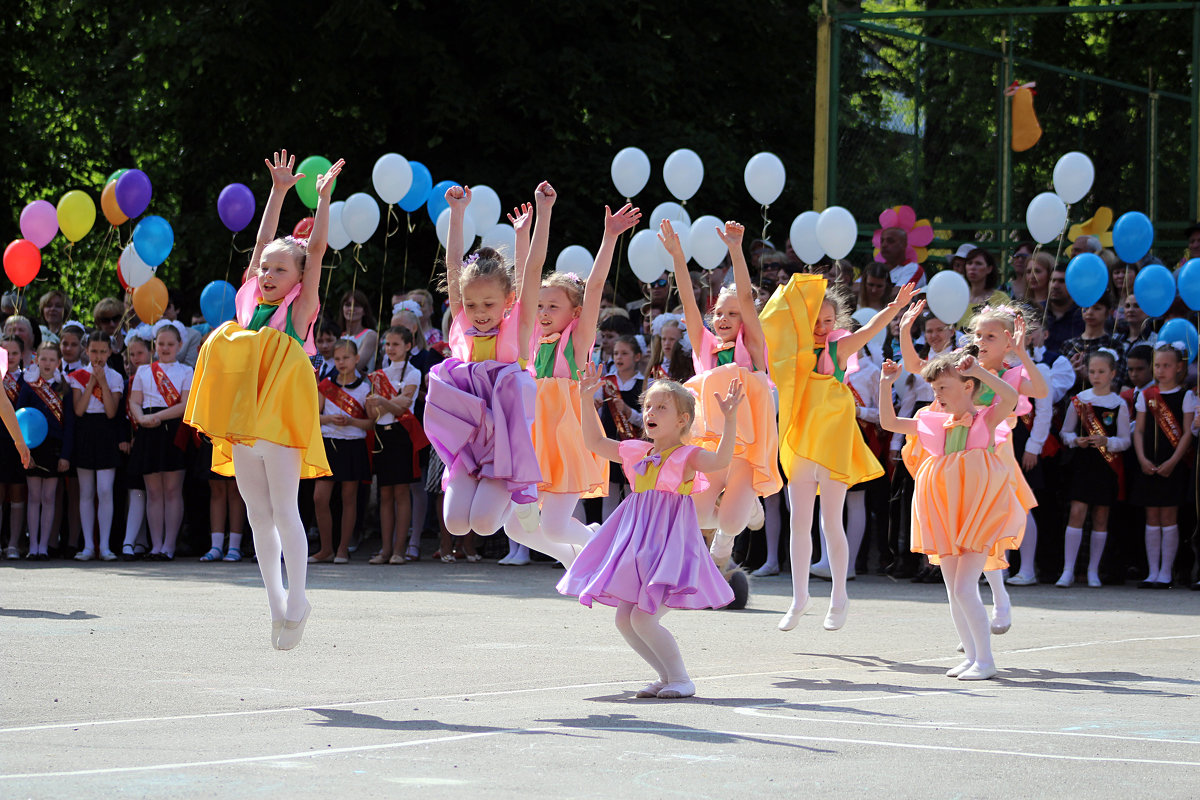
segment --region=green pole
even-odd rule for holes
[[[832,15],[829,73],[829,124],[827,177],[828,185],[826,198],[829,205],[836,204],[838,179],[837,167],[840,94],[840,66],[841,28],[836,11]]]
[[[1001,110],[1001,134],[999,138],[1001,183],[1000,188],[1000,222],[1005,226],[998,237],[999,253],[1002,274],[1006,267],[1012,220],[1012,157],[1011,136],[1012,130],[1011,103],[1006,94],[1006,88],[1013,82],[1012,45],[1009,34],[1015,29],[1012,17],[1009,17],[1007,27],[1002,30],[1002,41],[1004,56],[1001,66],[1002,81],[999,94]]]

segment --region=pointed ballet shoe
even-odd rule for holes
[[[975,681],[991,679],[997,675],[999,670],[994,666],[986,667],[982,667],[978,664],[972,664],[971,666],[958,675],[958,680],[967,681]]]
[[[1074,577],[1073,573],[1063,573],[1056,582],[1056,586],[1062,588],[1070,588],[1074,583]]]
[[[809,570],[809,574],[820,579],[828,581],[832,580],[832,573],[829,566],[821,563],[817,563],[810,566]]]
[[[333,559],[333,563],[338,565],[345,564],[349,564],[350,560],[349,556],[337,556]]]
[[[657,697],[660,699],[677,699],[695,696],[695,685],[690,681],[685,681],[668,683],[658,692]]]
[[[666,683],[660,680],[651,683],[636,692],[634,697],[641,699],[657,697],[659,692],[665,687]]]
[[[848,613],[848,601],[840,607],[835,607],[831,606],[824,621],[823,626],[826,631],[836,631],[841,629],[844,625],[846,621]]]
[[[990,625],[990,630],[993,635],[1001,635],[1007,633],[1010,629],[1012,625],[1011,614],[1011,608],[1002,615],[997,611],[994,612]]]
[[[974,660],[967,659],[949,670],[945,673],[947,677],[953,678],[957,678],[974,664]]]
[[[274,649],[280,649],[279,644],[279,637],[284,627],[284,619],[272,620],[271,644]]]
[[[310,603],[306,607],[301,619],[297,621],[285,620],[277,639],[277,649],[284,650],[291,650],[300,643],[306,623],[312,608]]]
[[[763,564],[762,566],[750,573],[754,577],[768,577],[780,574],[780,567],[776,564]]]
[[[808,611],[812,604],[811,596],[798,608],[794,606],[788,610],[778,625],[778,629],[782,631],[791,631],[799,624],[800,618]]]

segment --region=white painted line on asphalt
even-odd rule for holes
[[[1105,641],[1081,642],[1020,649],[1006,652],[1010,653],[1027,653],[1101,645],[1173,640],[1192,639],[1200,638],[1200,633],[1191,635],[1178,635],[1151,637],[1144,637]]]

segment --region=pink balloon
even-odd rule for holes
[[[23,237],[40,249],[49,244],[57,234],[59,230],[56,210],[53,204],[45,200],[37,200],[28,204],[21,212],[19,223]]]

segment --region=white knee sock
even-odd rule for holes
[[[229,549],[235,549],[240,551],[243,537],[243,534],[239,533],[229,533]]]
[[[1145,525],[1145,546],[1148,564],[1148,571],[1146,582],[1154,582],[1158,580],[1158,573],[1160,568],[1163,533],[1163,529],[1157,526]],[[33,519],[31,515],[31,528]]]
[[[225,535],[223,532],[210,532],[211,547],[212,549],[223,550],[224,545]]]
[[[1176,524],[1162,527],[1161,562],[1158,573],[1157,581],[1161,583],[1172,583],[1173,568],[1179,544],[1179,530]]]
[[[1061,578],[1074,578],[1077,556],[1081,545],[1083,532],[1081,528],[1068,526],[1065,530],[1064,547],[1064,563]]]
[[[1095,582],[1099,580],[1098,570],[1102,555],[1106,544],[1107,536],[1107,532],[1093,530],[1090,537],[1090,548],[1088,569],[1087,573],[1089,582]]]

